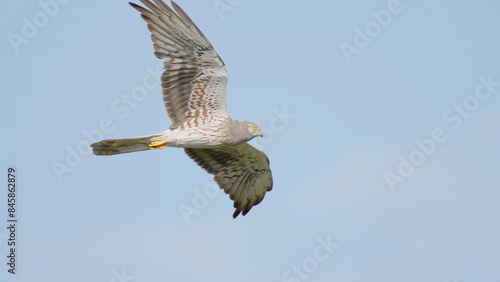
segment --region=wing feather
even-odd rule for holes
[[[206,148],[184,148],[185,152],[199,165],[209,173],[214,175],[214,179],[224,191],[234,202],[235,211],[233,215],[234,218],[241,214],[246,215],[252,207],[260,203],[264,197],[266,192],[272,190],[272,176],[268,159],[264,153],[246,142],[241,144],[228,145]]]
[[[161,78],[163,100],[168,115],[172,123],[170,129],[175,129],[190,118],[202,114],[227,118],[226,99],[225,94],[227,79],[227,70],[223,62],[213,48],[211,44],[194,23],[179,6],[172,2],[173,10],[160,0],[153,0],[154,3],[148,0],[140,0],[148,9],[132,3],[131,6],[139,11],[146,22],[152,38],[155,56],[163,60],[163,66],[165,70]],[[203,110],[195,111],[201,107]]]

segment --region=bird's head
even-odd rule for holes
[[[263,137],[263,135],[262,131],[259,126],[254,123],[246,121],[242,121],[232,120],[231,123],[231,130],[232,134],[231,134],[234,139],[235,143],[247,142],[254,138],[258,136]]]
[[[250,134],[251,134],[252,138],[257,137],[255,136],[263,137],[263,135],[262,131],[259,126],[253,123],[249,122],[247,122],[247,129]]]

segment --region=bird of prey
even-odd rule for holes
[[[185,153],[210,174],[214,175],[214,180],[234,202],[234,219],[240,214],[246,215],[251,208],[262,201],[266,192],[272,189],[272,176],[267,155],[247,142],[257,136],[263,137],[261,129],[255,123],[231,119],[227,112],[225,95],[228,73],[224,63],[207,39],[183,10],[172,1],[171,4],[177,13],[160,0],[149,1],[140,0],[148,9],[133,3],[128,3],[139,12],[150,30],[156,57],[163,60],[164,72],[161,77],[163,102],[171,122],[170,129],[156,134],[133,138],[104,140],[91,144],[95,155],[111,155],[169,147],[179,147],[184,148]]]

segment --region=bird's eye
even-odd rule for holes
[[[255,129],[255,125],[250,125],[250,129],[253,130]]]

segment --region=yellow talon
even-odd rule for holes
[[[164,141],[153,141],[149,144],[149,148],[152,149],[161,149],[167,147],[165,144],[167,143]]]

